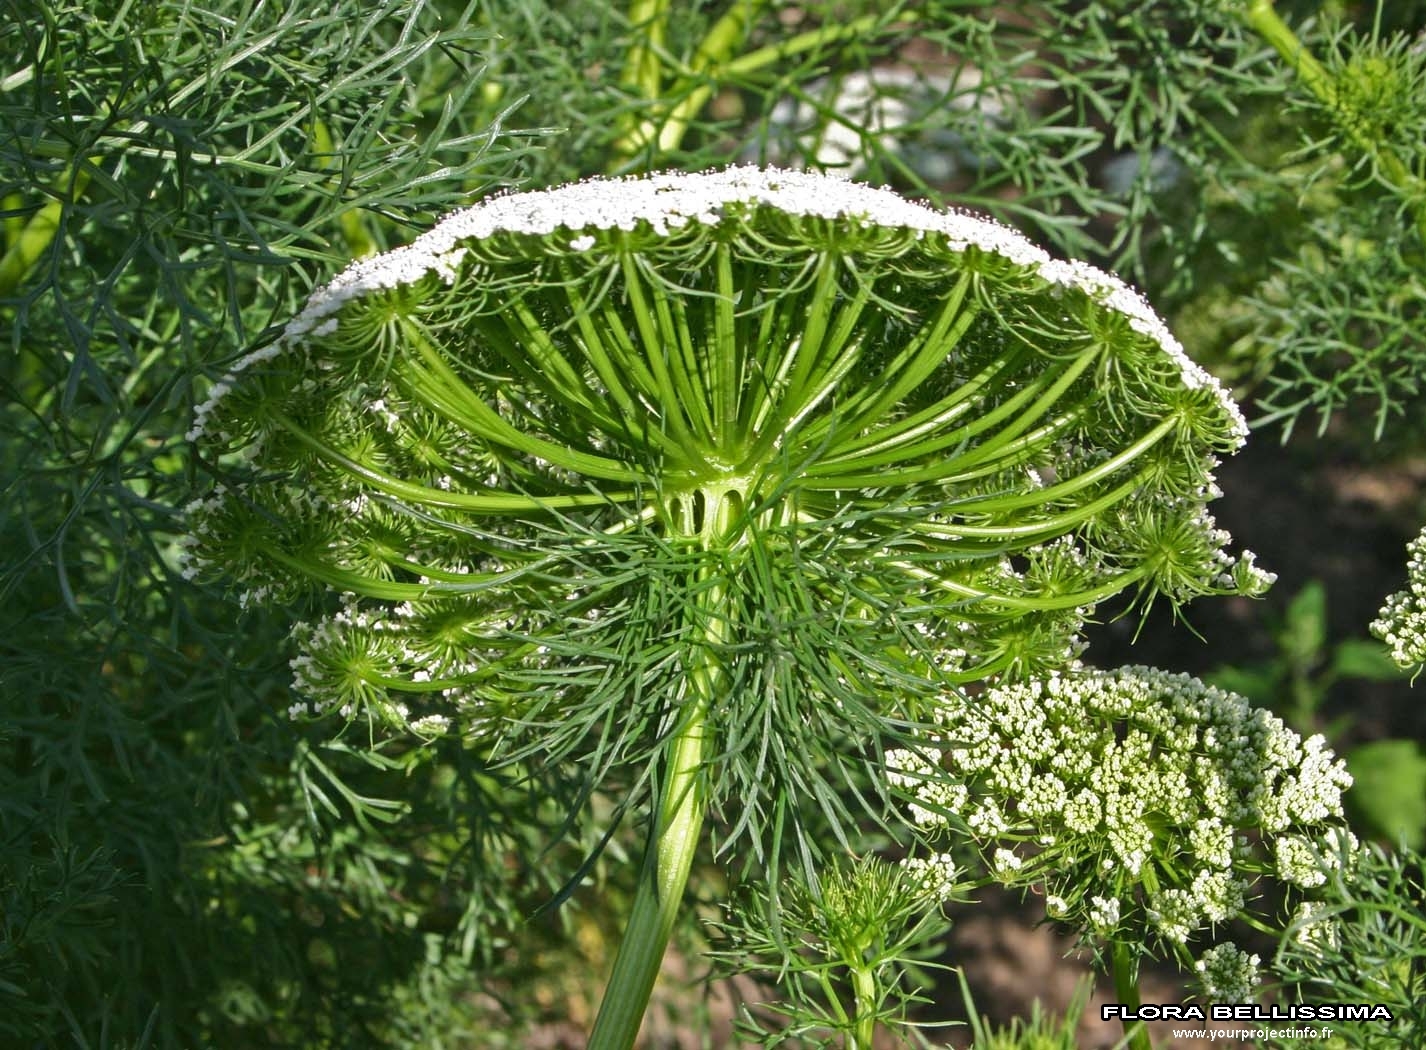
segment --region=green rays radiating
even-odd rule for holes
[[[593,777],[658,744],[645,738],[691,669],[719,652],[716,681],[762,683],[726,711],[705,697],[712,725],[735,730],[782,707],[800,675],[802,710],[848,711],[872,737],[883,731],[860,692],[881,689],[892,710],[926,687],[1059,666],[1092,607],[1125,589],[1175,600],[1203,591],[1193,573],[1222,576],[1227,565],[1211,522],[1182,501],[1208,489],[1212,453],[1232,446],[1235,423],[1216,394],[1187,387],[1181,363],[1086,287],[1053,283],[1038,268],[933,232],[789,214],[773,207],[728,204],[720,220],[654,228],[640,222],[552,235],[504,231],[460,241],[451,263],[351,294],[289,344],[234,378],[204,426],[212,450],[232,464],[235,485],[196,512],[194,548],[259,598],[299,597],[303,581],[356,596],[385,626],[365,633],[375,693],[391,700],[378,716],[397,725],[446,705],[489,731],[492,703],[533,739],[546,739],[550,761],[596,756]],[[427,650],[411,604],[467,601],[478,594],[487,622],[474,635],[510,640],[437,680],[483,684],[434,692],[415,655]],[[766,778],[818,783],[791,751],[745,760],[740,749],[710,800],[767,790]],[[338,637],[349,628],[339,613],[314,638]]]

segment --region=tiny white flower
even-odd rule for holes
[[[992,862],[992,866],[998,875],[1005,876],[1020,870],[1023,864],[1022,858],[1012,850],[1002,848],[995,851]]]
[[[925,895],[927,899],[938,902],[947,898],[952,894],[957,882],[958,870],[952,857],[948,852],[927,857],[908,857],[901,860],[901,865],[910,875],[914,883]]]
[[[1282,835],[1275,840],[1274,851],[1278,877],[1284,881],[1306,888],[1321,886],[1327,878],[1325,857],[1305,837],[1294,835]]]
[[[1326,952],[1334,950],[1340,945],[1340,932],[1335,915],[1323,915],[1325,908],[1316,902],[1304,901],[1299,904],[1293,920],[1296,930],[1293,938],[1310,953],[1319,956]]]
[[[1111,931],[1118,924],[1120,917],[1120,902],[1118,898],[1111,897],[1091,896],[1090,901],[1091,905],[1089,915],[1091,924],[1097,932],[1102,934]]]
[[[1426,528],[1407,545],[1408,585],[1405,589],[1388,597],[1370,628],[1373,634],[1387,644],[1392,660],[1403,668],[1420,668],[1426,664]]]

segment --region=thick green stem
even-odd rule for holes
[[[1138,968],[1136,958],[1132,955],[1128,943],[1115,940],[1112,946],[1111,967],[1118,1003],[1136,1013],[1141,1003],[1138,982]],[[1143,1021],[1124,1020],[1123,1024],[1128,1050],[1154,1050],[1147,1026]]]
[[[724,606],[727,595],[715,564],[702,571],[695,608],[702,639],[690,663],[678,724],[670,741],[665,774],[648,851],[645,858],[628,924],[588,1044],[589,1050],[630,1050],[636,1038],[673,928],[699,840],[708,797],[706,759],[711,733],[707,717],[726,686],[726,675],[717,649],[728,640],[729,626]],[[740,494],[715,490],[674,500],[668,512],[674,530],[696,536],[705,552],[726,549],[733,541],[742,514]],[[701,498],[703,512],[700,520],[695,508]]]
[[[875,977],[868,967],[855,967],[852,971],[853,988],[855,1000],[855,1028],[851,1038],[849,1050],[873,1050],[877,1014],[876,989]]]
[[[707,85],[694,86],[692,82],[702,77],[710,68],[727,60],[742,42],[766,0],[738,0],[729,11],[712,26],[697,50],[687,77],[663,97],[681,99],[673,108],[664,107],[659,88],[657,55],[653,48],[663,45],[668,13],[666,0],[632,0],[630,16],[641,36],[631,48],[623,78],[626,84],[636,89],[645,100],[655,104],[652,116],[629,129],[615,145],[616,164],[636,156],[652,145],[659,154],[676,149],[691,120],[705,105],[712,92]]]
[[[35,265],[49,248],[58,232],[64,209],[82,195],[89,180],[88,173],[77,161],[57,183],[49,201],[45,204],[8,240],[5,252],[0,258],[0,296],[10,296],[30,274]]]
[[[664,96],[678,101],[669,108],[656,107],[653,115],[623,135],[615,146],[615,171],[626,168],[629,160],[651,147],[657,156],[677,150],[688,128],[712,96],[721,77],[744,75],[786,62],[791,56],[843,41],[863,39],[888,20],[882,15],[865,16],[847,23],[829,25],[794,36],[777,44],[732,57],[767,4],[767,0],[740,0],[708,30],[685,74]],[[637,84],[647,92],[648,42],[641,41],[631,48],[628,63],[644,73],[643,81],[636,80],[632,72],[626,72],[626,83]],[[630,12],[656,6],[647,0],[639,0]],[[888,24],[905,25],[904,18]]]
[[[665,49],[670,6],[668,0],[632,0],[629,9],[629,20],[634,34],[621,76],[621,82],[646,101],[659,100],[661,87],[660,52]]]
[[[683,895],[702,826],[706,797],[702,767],[707,740],[706,702],[697,701],[672,744],[668,772],[653,837],[645,860],[628,923],[588,1045],[589,1050],[629,1050],[634,1044],[658,974]]]

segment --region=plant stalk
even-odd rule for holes
[[[1136,1013],[1141,1004],[1138,982],[1138,962],[1131,956],[1129,945],[1121,940],[1113,940],[1111,956],[1111,968],[1118,1002]],[[1139,1020],[1131,1021],[1126,1019],[1122,1022],[1128,1050],[1153,1050],[1153,1044],[1146,1023]]]
[[[653,839],[646,855],[629,919],[588,1044],[589,1050],[629,1050],[634,1044],[661,965],[682,898],[701,831],[707,799],[702,768],[707,740],[707,703],[699,700],[672,743],[667,781],[660,804]]]
[[[766,5],[766,0],[742,0],[713,25],[698,48],[685,76],[666,93],[666,98],[679,100],[672,107],[655,107],[651,116],[626,132],[616,144],[614,171],[626,170],[628,161],[652,146],[656,155],[663,155],[678,149],[690,125],[713,95],[720,79],[732,75],[745,75],[780,63],[795,55],[837,42],[864,38],[887,19],[882,15],[871,15],[801,33],[779,43],[733,57]],[[645,63],[647,46],[642,43],[631,49],[629,62]],[[893,25],[905,25],[905,17],[892,20]]]
[[[7,224],[7,247],[0,259],[0,296],[10,296],[29,275],[36,264],[49,248],[59,230],[65,209],[82,195],[89,181],[89,173],[77,160],[67,171],[65,177],[58,180],[49,200],[16,232],[11,232],[14,224]]]
[[[852,973],[855,1002],[855,1028],[850,1044],[850,1050],[873,1050],[877,1014],[876,991],[876,980],[870,968],[862,966],[853,968]]]
[[[691,663],[678,724],[669,743],[666,775],[628,923],[587,1046],[589,1050],[631,1050],[657,978],[688,879],[706,811],[708,794],[705,764],[711,734],[707,716],[726,685],[726,674],[716,650],[728,640],[729,626],[725,608],[726,589],[714,564],[699,571],[700,593],[694,604],[703,638]],[[730,547],[741,516],[741,499],[731,492],[704,493],[704,520],[694,523],[693,498],[676,498],[668,516],[675,522],[694,529],[705,552]]]
[[[661,92],[661,52],[665,50],[670,9],[669,0],[632,0],[629,10],[629,21],[634,34],[621,76],[621,82],[641,98],[651,102],[659,99]]]

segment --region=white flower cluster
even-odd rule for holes
[[[1230,941],[1204,951],[1196,964],[1206,998],[1214,1003],[1250,1003],[1258,981],[1259,956],[1247,954],[1239,949]]]
[[[219,484],[207,496],[190,501],[182,510],[189,532],[176,541],[177,569],[186,580],[200,579],[219,572],[227,575],[234,585],[239,606],[245,609],[255,605],[291,600],[302,581],[293,579],[291,572],[266,560],[261,541],[254,536],[253,520],[267,517],[288,523],[295,529],[330,511],[327,501],[320,493],[289,488],[265,490],[268,503],[262,507],[247,494]]]
[[[1068,903],[1066,917],[1087,931],[1106,932],[1136,913],[1165,941],[1181,945],[1206,925],[1223,923],[1243,911],[1249,884],[1266,865],[1255,860],[1250,834],[1276,853],[1281,876],[1302,887],[1321,877],[1322,859],[1333,851],[1316,843],[1342,816],[1341,795],[1351,778],[1318,736],[1305,741],[1272,714],[1188,676],[1132,666],[1112,672],[1089,671],[993,688],[978,696],[949,695],[938,717],[940,759],[900,749],[887,754],[890,783],[909,798],[913,820],[924,826],[948,825],[958,817],[982,843],[993,876],[1011,885],[1051,884]]]
[[[818,173],[734,166],[720,171],[617,179],[596,178],[543,191],[500,195],[450,216],[409,245],[354,263],[311,297],[303,311],[289,323],[278,341],[244,358],[197,409],[189,440],[203,438],[207,421],[240,372],[328,329],[335,314],[351,299],[411,284],[433,273],[448,283],[455,281],[466,244],[506,233],[545,236],[567,230],[573,250],[589,250],[596,242],[589,231],[634,230],[645,224],[660,236],[693,224],[717,226],[730,208],[767,207],[792,216],[823,218],[870,226],[944,235],[953,251],[973,249],[1001,256],[1038,274],[1050,284],[1079,289],[1126,318],[1131,328],[1155,341],[1179,371],[1184,387],[1212,389],[1233,426],[1239,445],[1246,439],[1247,425],[1228,391],[1190,358],[1142,296],[1115,277],[1083,262],[1056,260],[1012,228],[963,212],[937,210],[906,200],[893,192]]]
[[[1408,583],[1407,588],[1388,597],[1378,615],[1378,619],[1371,624],[1371,632],[1390,647],[1392,658],[1400,667],[1421,669],[1426,663],[1426,528],[1407,547],[1407,563]]]
[[[958,813],[965,807],[969,797],[969,789],[963,784],[947,780],[924,755],[910,750],[901,749],[888,752],[886,756],[887,773],[890,784],[909,793],[913,799],[909,805],[911,817],[918,826],[929,827],[944,823],[946,813]]]
[[[1340,946],[1340,933],[1334,912],[1328,910],[1326,906],[1314,901],[1303,901],[1299,905],[1293,919],[1296,930],[1293,938],[1308,951],[1316,955],[1335,950]]]
[[[1274,856],[1278,878],[1283,881],[1304,888],[1312,888],[1326,883],[1329,873],[1341,869],[1343,854],[1332,841],[1319,842],[1301,835],[1282,835],[1274,841]],[[1355,837],[1348,831],[1342,831],[1342,836],[1349,851],[1354,852],[1358,845]]]
[[[940,902],[951,896],[957,884],[958,868],[950,854],[946,853],[923,857],[906,857],[900,863],[914,885],[929,901]]]
[[[1256,564],[1256,553],[1247,549],[1234,564],[1227,580],[1217,581],[1225,587],[1230,580],[1238,591],[1248,594],[1261,594],[1273,585],[1278,578],[1276,573],[1264,569]]]
[[[1118,925],[1121,911],[1120,900],[1116,897],[1104,897],[1095,895],[1090,897],[1089,918],[1092,930],[1101,935],[1107,935]]]
[[[493,611],[483,616],[448,604],[417,607],[407,602],[389,607],[368,607],[348,595],[334,614],[311,623],[298,622],[291,633],[298,652],[290,661],[293,690],[301,698],[287,709],[291,718],[319,717],[332,711],[348,719],[362,715],[425,737],[441,736],[452,728],[454,714],[465,731],[481,725],[492,717],[480,691],[472,686],[483,668],[481,644],[512,630],[516,621]],[[448,620],[462,619],[461,640],[449,653],[431,643],[431,626],[423,618],[444,616]],[[437,702],[446,713],[414,710]]]

